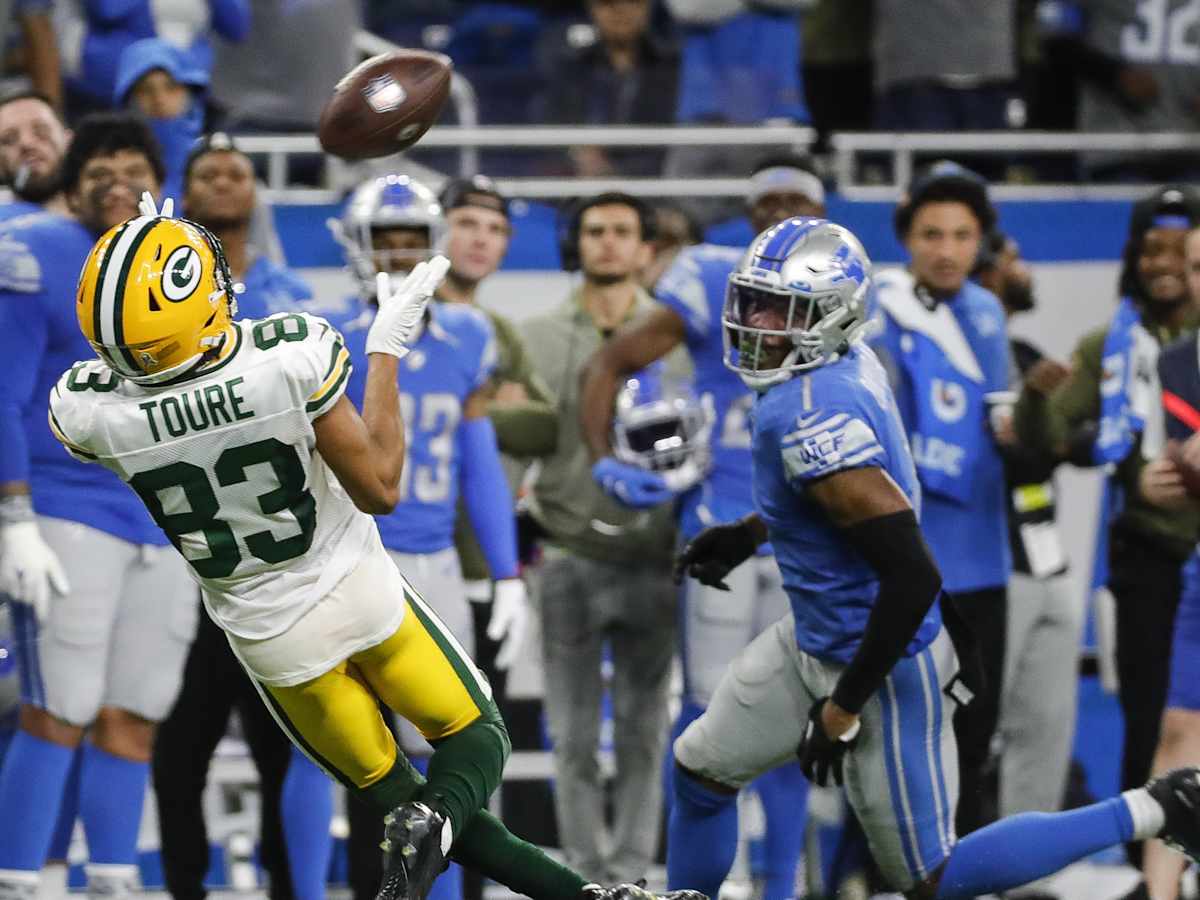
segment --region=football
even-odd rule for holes
[[[449,93],[452,63],[446,55],[421,50],[403,49],[379,55],[364,61],[341,78],[320,114],[317,132],[321,146],[327,152],[347,160],[357,160],[391,155],[414,145],[436,120]]]
[[[1188,464],[1184,457],[1182,443],[1171,439],[1167,445],[1167,457],[1174,463],[1180,474],[1187,493],[1194,498],[1200,498],[1200,471]]]

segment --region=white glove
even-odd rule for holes
[[[154,198],[149,191],[144,191],[138,204],[139,213],[143,216],[154,217],[162,217],[171,218],[174,212],[173,199],[169,197],[165,198],[161,210],[157,208]]]
[[[502,671],[507,670],[515,661],[522,650],[530,616],[530,609],[525,586],[521,578],[509,578],[495,581],[492,613],[485,633],[490,640],[502,642],[495,661],[496,668]]]
[[[403,358],[409,351],[408,343],[416,334],[427,304],[447,273],[450,263],[446,257],[439,255],[428,261],[419,263],[398,286],[393,289],[391,277],[386,273],[377,274],[377,289],[378,311],[367,335],[366,353],[383,353]]]
[[[14,601],[32,605],[39,622],[46,621],[52,591],[62,595],[69,591],[69,583],[55,554],[42,538],[34,521],[26,521],[5,525],[0,531],[0,592],[9,594]]]

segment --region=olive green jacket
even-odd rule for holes
[[[1073,374],[1048,398],[1025,386],[1015,408],[1015,425],[1019,439],[1025,447],[1059,458],[1068,458],[1079,464],[1084,463],[1080,452],[1071,452],[1072,441],[1080,428],[1099,421],[1101,415],[1100,390],[1103,351],[1108,330],[1107,326],[1084,335],[1072,356]],[[1169,553],[1183,561],[1193,549],[1200,534],[1200,510],[1166,510],[1150,504],[1141,497],[1138,485],[1140,473],[1148,461],[1143,457],[1140,434],[1133,449],[1116,467],[1114,476],[1125,490],[1124,508],[1113,526],[1154,540]],[[1200,323],[1199,315],[1178,329],[1167,329],[1143,319],[1143,325],[1162,347]]]
[[[539,347],[534,367],[557,395],[557,448],[553,454],[544,458],[531,495],[531,513],[548,535],[548,541],[576,555],[613,562],[669,564],[676,539],[672,503],[666,503],[651,510],[637,510],[624,506],[604,492],[591,476],[592,461],[581,432],[579,417],[580,370],[605,339],[583,306],[581,290],[575,290],[563,304],[548,313],[523,321],[520,328],[527,345]],[[651,311],[656,304],[641,288],[628,318],[632,320]],[[666,359],[670,374],[685,374],[688,370],[686,353],[680,347]]]

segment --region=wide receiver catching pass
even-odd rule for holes
[[[419,265],[396,287],[385,273],[378,280],[379,307],[365,340],[368,367],[361,417],[343,393],[352,367],[340,334],[322,319],[301,313],[235,321],[234,285],[219,241],[196,223],[160,214],[147,194],[139,215],[102,235],[83,267],[77,297],[78,323],[100,359],[78,363],[55,385],[50,400],[50,428],[73,456],[112,469],[136,492],[191,568],[210,616],[227,632],[232,647],[286,734],[316,763],[387,819],[382,900],[422,900],[448,856],[538,900],[650,900],[654,895],[635,885],[596,887],[515,837],[482,808],[499,782],[510,742],[485,680],[453,637],[389,559],[370,514],[388,513],[396,504],[405,448],[396,370],[449,263],[441,256]],[[399,751],[377,708],[380,701],[408,720],[435,746],[426,781]]]

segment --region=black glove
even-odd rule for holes
[[[824,729],[821,712],[829,698],[825,697],[813,703],[803,737],[797,751],[802,772],[814,785],[828,787],[831,772],[835,783],[840,787],[843,783],[843,759],[846,753],[856,745],[860,727],[857,723],[846,735],[832,740]]]
[[[749,521],[745,519],[735,522],[708,527],[686,545],[676,558],[673,571],[674,584],[680,584],[685,574],[700,581],[704,585],[728,591],[729,587],[723,580],[729,572],[756,553],[759,542]]]

